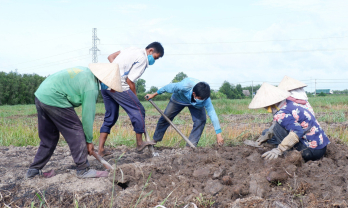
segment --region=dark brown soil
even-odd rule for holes
[[[191,201],[201,207],[336,207],[347,207],[348,191],[348,149],[346,145],[334,142],[329,145],[326,156],[318,161],[304,163],[298,151],[289,152],[283,157],[271,162],[261,158],[261,154],[273,147],[254,148],[242,145],[230,147],[202,148],[195,150],[162,148],[157,150],[161,156],[152,158],[146,149],[143,154],[138,154],[132,149],[123,146],[113,149],[114,154],[106,157],[113,166],[118,156],[123,155],[117,162],[116,172],[111,172],[108,178],[90,179],[77,179],[75,175],[75,167],[68,147],[58,147],[44,171],[54,169],[58,175],[51,178],[43,178],[39,177],[29,180],[24,180],[24,175],[36,152],[37,147],[0,147],[0,199],[1,207],[30,207],[32,202],[38,207],[41,200],[51,207],[71,207],[77,204],[81,207],[110,207],[111,201],[114,207],[130,207],[131,205],[139,207],[154,207],[167,199],[164,205],[168,207],[183,207]],[[102,171],[104,167],[93,158],[89,157],[91,167]]]

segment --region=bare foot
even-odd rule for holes
[[[100,151],[102,150],[99,150],[98,153],[101,157],[107,156],[112,154],[113,153],[105,150]]]
[[[147,146],[151,145],[155,145],[156,143],[157,142],[149,141],[143,141],[142,144],[137,146],[136,150],[140,152],[141,151]]]

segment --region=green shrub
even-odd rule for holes
[[[220,92],[216,92],[212,91],[211,94],[210,98],[213,99],[227,99],[227,97],[224,93]]]

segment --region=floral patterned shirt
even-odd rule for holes
[[[285,100],[287,101],[282,105],[280,110],[274,115],[274,120],[276,121],[284,128],[288,131],[292,131],[297,134],[300,139],[300,141],[308,147],[314,149],[321,149],[325,147],[330,142],[327,136],[321,127],[319,123],[309,109],[302,105],[289,100]]]
[[[300,106],[310,111],[310,114],[311,112],[314,117],[315,115],[314,110],[313,109],[309,102],[307,101],[305,105],[301,105],[300,103]]]

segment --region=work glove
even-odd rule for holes
[[[273,131],[273,129],[275,125],[276,120],[275,122],[274,120],[271,126],[265,134],[260,136],[256,141],[257,143],[258,141],[258,145],[260,145],[264,142],[272,138],[274,134]]]
[[[262,157],[269,160],[276,159],[286,151],[292,148],[295,144],[299,142],[299,139],[296,133],[292,132],[290,132],[278,146],[278,147],[271,150],[263,154]]]
[[[265,157],[263,158],[270,160],[279,158],[277,157],[281,155],[282,155],[282,151],[278,148],[275,148],[263,154],[262,157]]]
[[[274,133],[273,135],[273,132],[269,131],[268,130],[265,134],[260,136],[256,141],[258,144],[259,145],[260,145],[264,142],[265,142],[273,137]]]

